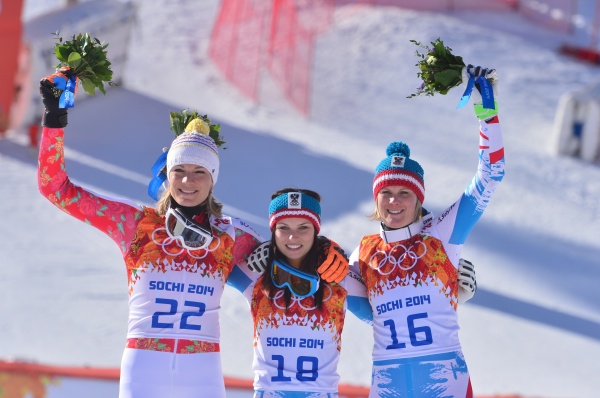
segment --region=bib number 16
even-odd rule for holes
[[[418,313],[407,316],[407,323],[411,346],[421,346],[428,345],[433,343],[432,333],[430,327],[426,326],[417,326],[415,323],[416,320],[423,319],[428,317],[427,313]],[[406,348],[406,343],[400,342],[397,337],[397,329],[394,320],[389,319],[382,323],[390,328],[392,344],[388,345],[385,349],[399,349]]]

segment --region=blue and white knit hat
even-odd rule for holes
[[[415,161],[410,158],[410,150],[408,145],[403,142],[393,142],[388,145],[386,151],[387,157],[381,161],[375,170],[375,177],[373,183],[373,192],[375,201],[380,190],[385,187],[394,185],[399,186],[405,186],[415,193],[422,204],[424,200],[425,189],[424,184],[424,172],[421,166]]]
[[[269,208],[269,216],[270,230],[273,231],[277,222],[281,219],[295,217],[304,218],[310,221],[314,226],[317,234],[320,230],[320,225],[321,207],[319,201],[310,195],[300,192],[288,192],[275,197],[271,202]]]
[[[185,132],[178,136],[172,143],[168,151],[166,164],[167,168],[167,177],[174,166],[185,164],[192,164],[204,167],[210,172],[214,184],[216,184],[219,173],[219,158],[217,146],[213,140],[209,135],[194,131],[190,132]]]

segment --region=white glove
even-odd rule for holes
[[[470,261],[461,258],[459,262],[458,275],[458,282],[459,286],[458,295],[458,301],[460,305],[464,303],[473,297],[477,289],[476,278],[474,266]]]
[[[267,261],[269,254],[270,241],[265,241],[256,247],[250,255],[247,261],[248,268],[252,271],[258,273],[262,274],[266,270],[267,266]]]
[[[480,77],[484,77],[489,81],[491,85],[493,90],[494,98],[498,98],[498,81],[499,79],[497,71],[493,69],[484,68],[480,66],[474,66],[469,64],[469,65],[463,68],[461,72],[463,81],[465,84],[469,79],[471,75],[476,79]],[[471,94],[475,103],[481,103],[482,101],[481,95],[478,89],[476,87]]]

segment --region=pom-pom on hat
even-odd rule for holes
[[[216,184],[219,172],[219,158],[217,146],[213,140],[208,134],[210,128],[206,122],[200,119],[193,119],[187,126],[185,131],[176,138],[172,143],[167,155],[167,177],[174,166],[185,164],[195,164],[206,168],[212,176],[213,184]]]
[[[282,219],[295,217],[304,218],[310,221],[314,226],[317,234],[320,230],[320,225],[321,207],[319,201],[310,195],[300,192],[288,192],[275,197],[271,202],[269,208],[269,218],[270,230],[273,231],[277,222]]]
[[[387,186],[405,186],[415,193],[421,203],[424,202],[425,187],[424,186],[424,172],[421,166],[415,161],[410,158],[410,150],[408,145],[403,142],[393,142],[388,145],[386,151],[387,157],[381,161],[375,170],[375,177],[373,183],[373,192],[375,201],[380,190]]]

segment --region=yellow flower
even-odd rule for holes
[[[188,124],[185,129],[185,132],[195,132],[203,134],[209,134],[210,130],[210,126],[205,121],[200,118],[196,118],[191,121]]]

